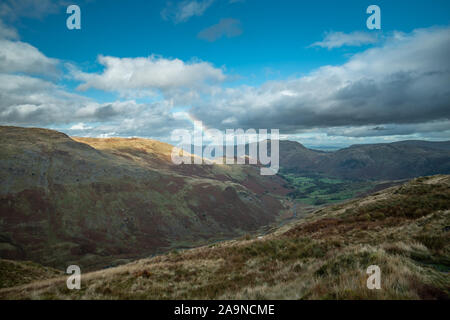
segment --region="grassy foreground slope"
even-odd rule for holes
[[[41,280],[63,275],[62,271],[48,267],[45,267],[36,263],[29,261],[16,261],[10,260],[0,259],[0,288],[4,288],[9,287],[30,283],[34,281]]]
[[[424,178],[418,178],[400,186],[393,187],[363,198],[324,208],[302,219],[262,237],[250,237],[140,260],[119,267],[83,274],[81,290],[70,291],[65,287],[65,277],[0,290],[1,299],[200,299],[367,299],[448,299],[450,295],[450,198],[450,176],[440,175]],[[381,290],[369,290],[366,286],[367,277],[366,270],[369,265],[378,265],[381,269]]]
[[[15,260],[29,260],[64,270],[68,265],[77,264],[85,271],[118,264],[181,247],[198,246],[212,240],[232,238],[273,223],[285,208],[280,198],[289,191],[283,187],[285,181],[276,176],[260,176],[258,168],[247,165],[234,166],[216,165],[174,165],[170,157],[172,146],[155,140],[114,138],[108,139],[72,138],[57,131],[34,128],[0,127],[0,258]]]

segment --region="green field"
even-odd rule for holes
[[[377,184],[370,181],[354,181],[331,178],[318,175],[302,175],[281,169],[279,174],[288,182],[288,186],[295,190],[288,195],[293,199],[295,199],[303,203],[311,205],[320,205],[339,202],[349,199],[366,192],[372,189]]]

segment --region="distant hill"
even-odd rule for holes
[[[322,151],[308,148],[298,142],[280,139],[279,144],[280,168],[299,174],[312,175],[318,174],[328,177],[356,180],[393,180],[410,179],[416,177],[439,174],[450,174],[450,141],[434,142],[415,140],[410,140],[390,143],[370,144],[359,144],[333,151]],[[249,156],[249,149],[254,143],[245,145],[245,155]],[[267,148],[270,155],[271,143],[267,140]],[[238,153],[235,145],[234,154],[235,158]],[[222,155],[226,155],[226,151],[224,146]],[[195,147],[191,146],[192,152]]]
[[[218,243],[193,249],[174,252],[149,259],[138,260],[132,263],[83,275],[80,290],[67,290],[65,278],[54,278],[44,281],[36,281],[28,285],[0,289],[0,299],[236,299],[410,299],[450,299],[450,280],[448,276],[450,268],[450,177],[441,175],[413,180],[405,184],[387,189],[363,198],[320,209],[307,216],[264,235],[258,234],[235,240]],[[370,265],[380,266],[381,274],[381,290],[369,290],[366,283],[368,278],[367,269]]]
[[[355,145],[332,152],[326,152],[308,149],[299,143],[290,141],[280,141],[280,166],[290,171],[308,174],[320,174],[331,177],[359,180],[363,179],[378,180],[397,180],[429,175],[450,173],[450,141],[440,142],[414,141],[406,141],[382,144]]]
[[[65,268],[72,263],[78,264],[85,270],[123,262],[127,260],[159,253],[176,248],[197,245],[213,240],[234,237],[274,222],[283,210],[283,204],[278,198],[289,191],[282,186],[286,183],[278,176],[267,177],[261,176],[257,168],[250,166],[186,165],[176,166],[170,161],[171,145],[148,139],[121,139],[71,138],[60,132],[34,128],[0,127],[0,258],[9,259],[32,260],[52,267]]]

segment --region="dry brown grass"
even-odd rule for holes
[[[450,266],[449,227],[450,223],[449,197],[450,193],[450,176],[440,176],[412,181],[408,184],[383,191],[359,201],[353,201],[324,209],[263,237],[248,236],[240,239],[136,261],[127,265],[85,274],[82,278],[82,289],[70,291],[65,288],[65,279],[61,278],[33,283],[28,285],[0,290],[0,298],[5,299],[448,299],[450,284],[448,273]],[[381,266],[381,290],[370,290],[366,288],[367,267],[373,264]],[[382,217],[374,213],[384,209],[386,214]],[[409,215],[405,208],[415,213]]]

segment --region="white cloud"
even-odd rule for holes
[[[177,128],[188,128],[190,124],[187,118],[179,114],[171,112],[168,102],[164,101],[150,104],[140,104],[133,101],[125,101],[121,102],[117,101],[106,105],[95,105],[91,107],[93,110],[83,123],[83,127],[76,126],[64,131],[71,135],[94,136],[92,137],[107,136],[113,136],[130,137],[134,136],[155,138],[167,140],[173,130]],[[112,117],[106,118],[98,117],[102,112],[99,110],[109,105],[113,109],[119,112]],[[83,118],[79,112],[75,118]],[[96,125],[89,124],[89,122],[96,122]]]
[[[0,40],[0,72],[8,73],[21,72],[39,74],[55,74],[58,60],[49,58],[44,55],[36,48],[27,43],[16,41],[12,41],[4,39]]]
[[[72,93],[65,88],[53,82],[58,78],[52,77],[45,79],[34,75],[52,75],[58,71],[59,61],[47,57],[32,45],[23,42],[0,39],[0,125],[36,126],[45,127],[85,136],[109,136],[113,135],[126,136],[137,135],[151,137],[169,136],[172,129],[186,125],[187,119],[175,118],[170,110],[173,105],[172,101],[162,101],[154,103],[138,103],[132,99],[100,103],[93,99]],[[105,65],[112,68],[107,75],[120,82],[123,76],[122,72],[130,71],[129,66],[134,65],[128,89],[142,92],[147,86],[159,88],[177,88],[177,86],[196,86],[192,83],[213,80],[220,80],[224,78],[221,70],[213,68],[210,64],[202,62],[188,64],[176,59],[171,60],[153,57],[133,60],[111,58],[105,57]],[[194,93],[178,93],[184,99]],[[153,78],[149,79],[145,77],[145,72],[153,73]],[[89,78],[89,75],[78,72],[78,76]],[[120,83],[112,81],[112,88]],[[144,66],[143,73],[137,70]],[[106,80],[101,84],[106,85]]]
[[[351,33],[336,32],[332,32],[326,33],[324,40],[312,44],[311,47],[319,47],[331,49],[340,47],[345,46],[359,46],[363,45],[376,43],[378,41],[377,37],[373,33],[361,32],[356,31]]]
[[[177,59],[167,59],[153,55],[147,58],[142,57],[136,58],[121,58],[102,56],[98,58],[100,64],[104,65],[104,71],[101,73],[85,73],[75,69],[71,70],[74,78],[83,82],[78,88],[82,90],[93,88],[109,91],[122,92],[126,92],[130,90],[141,90],[146,91],[150,94],[155,90],[166,92],[179,89],[189,89],[198,88],[209,82],[219,82],[225,80],[225,76],[222,69],[213,67],[210,63],[204,62],[197,62],[187,63]]]
[[[188,21],[191,17],[196,16],[200,16],[213,4],[214,0],[198,0],[200,1],[192,0],[188,0],[177,3],[176,5],[169,1],[166,7],[161,11],[161,15],[163,19],[167,20],[171,20],[175,23],[179,23]]]
[[[83,130],[81,131],[85,130],[92,129],[92,127],[87,126],[83,123],[82,122],[75,124],[70,127],[69,129],[72,130]]]
[[[24,75],[14,75],[0,74],[0,125],[36,126],[58,129],[72,135],[97,136],[104,134],[123,136],[167,137],[174,128],[186,126],[187,122],[186,118],[177,117],[172,114],[169,102],[165,101],[145,104],[130,100],[99,103],[89,98],[67,92],[62,88],[48,81]]]
[[[73,117],[76,110],[89,101],[89,99],[68,93],[61,88],[49,81],[25,75],[0,74],[0,94],[2,98],[0,101],[0,123],[4,124],[25,125],[33,125],[44,126],[53,123],[69,123],[76,120]]]

